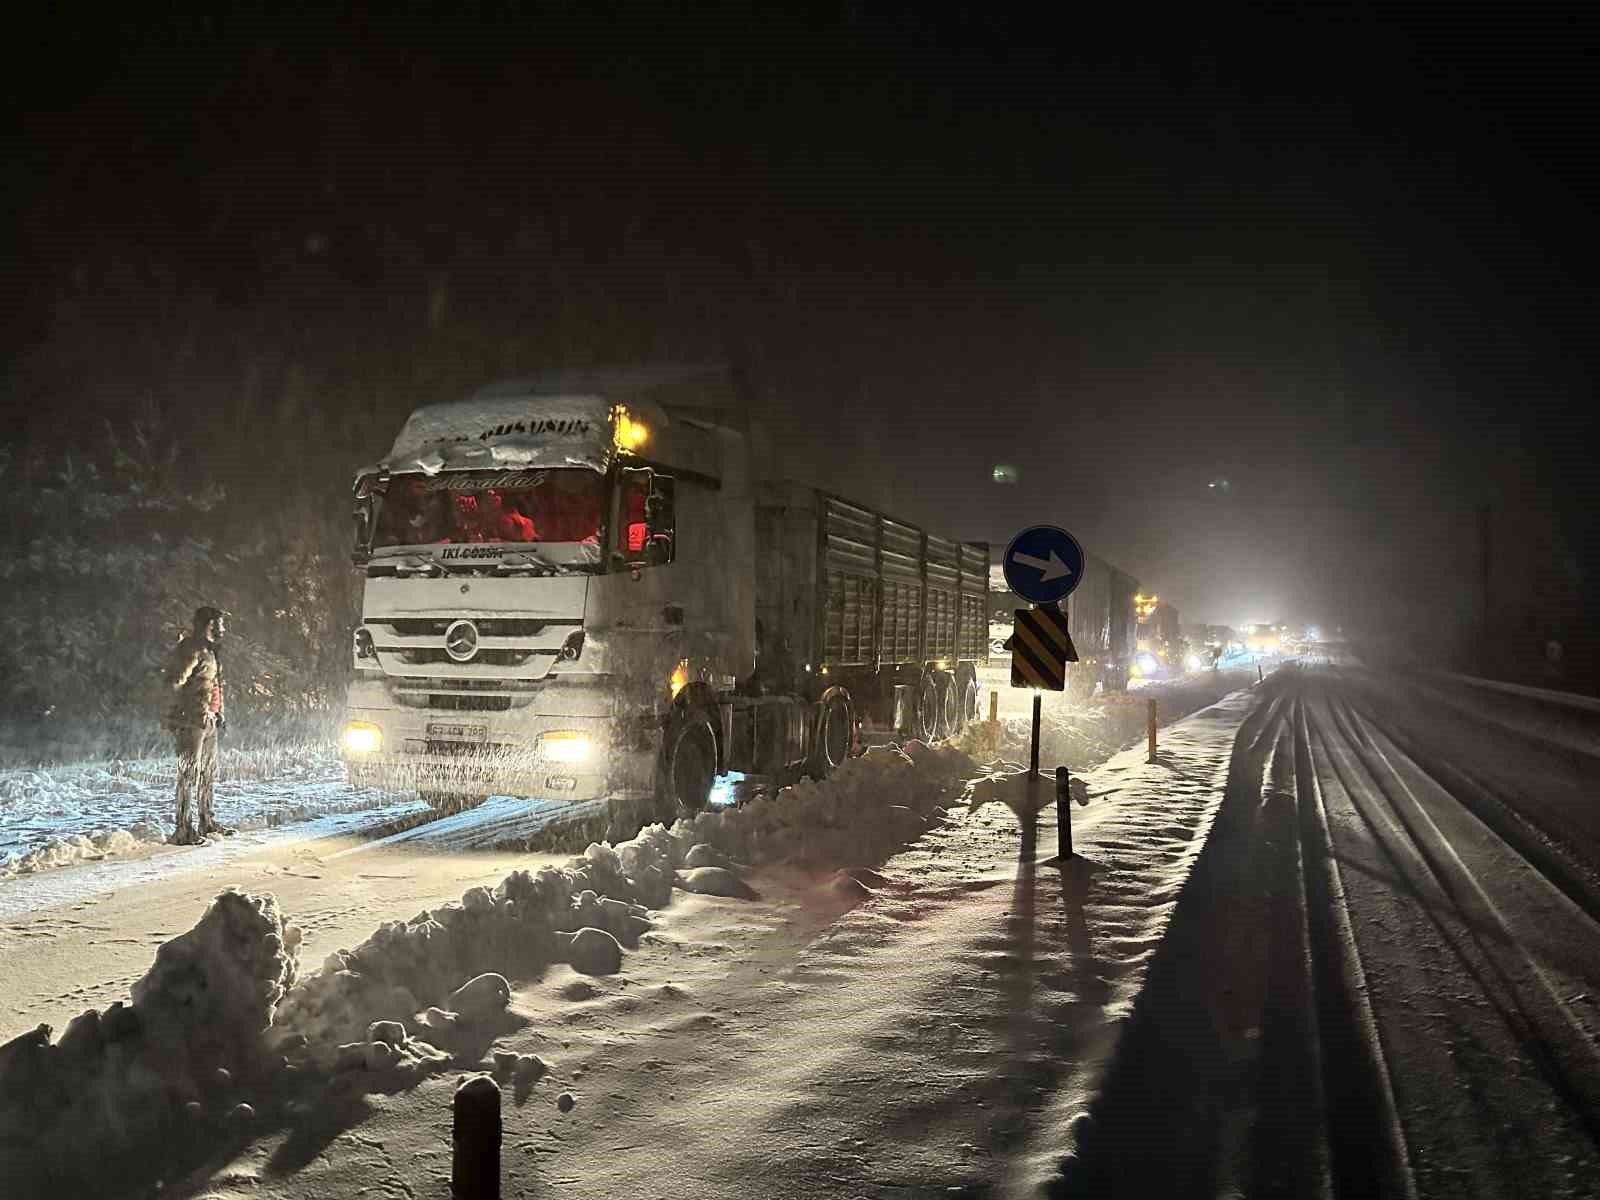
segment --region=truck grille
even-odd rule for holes
[[[445,631],[462,617],[455,615],[419,616],[372,616],[363,623],[370,634],[377,661],[386,675],[390,692],[399,703],[409,707],[461,711],[503,711],[528,704],[571,636],[582,630],[582,621],[520,617],[469,617],[479,634],[479,649],[465,663],[452,659],[445,648]]]
[[[532,650],[488,649],[479,651],[471,661],[492,666],[516,667],[524,665],[537,652]],[[439,663],[448,663],[453,661],[444,649],[403,649],[398,656],[407,665],[423,665]]]
[[[493,637],[535,638],[549,626],[556,625],[564,629],[576,627],[576,623],[547,621],[529,618],[471,618],[482,636]],[[402,637],[432,637],[443,638],[446,630],[457,618],[451,617],[387,617],[372,619],[368,625],[383,625]]]

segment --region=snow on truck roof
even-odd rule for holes
[[[572,465],[606,470],[614,450],[610,420],[611,409],[620,403],[637,412],[648,412],[661,426],[668,423],[664,405],[730,409],[735,392],[729,370],[719,366],[665,364],[648,366],[560,369],[486,385],[464,400],[421,406],[410,415],[380,467],[393,471],[425,471],[509,465],[548,467]]]

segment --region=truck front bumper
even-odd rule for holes
[[[619,709],[616,681],[601,675],[548,680],[528,702],[501,709],[424,707],[398,697],[385,677],[362,674],[352,681],[346,701],[346,734],[340,745],[352,786],[468,797],[505,796],[573,803],[619,798],[645,798],[653,795],[661,731],[649,711]],[[577,752],[579,740],[586,742],[586,752]]]
[[[347,775],[352,786],[390,791],[413,791],[464,796],[508,795],[555,801],[577,801],[650,794],[650,763],[622,764],[607,760],[598,768],[579,769],[570,764],[537,762],[511,763],[499,756],[445,755],[424,754],[345,756]]]

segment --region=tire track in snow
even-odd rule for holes
[[[1600,865],[1587,860],[1560,828],[1549,827],[1547,814],[1528,812],[1526,786],[1492,782],[1478,769],[1450,760],[1449,756],[1390,720],[1378,720],[1387,739],[1402,750],[1407,758],[1445,787],[1456,800],[1470,808],[1473,814],[1596,921],[1600,923]],[[1490,733],[1495,727],[1468,710],[1451,708]],[[1371,707],[1361,707],[1369,723],[1376,721]],[[1549,752],[1549,743],[1538,743],[1539,752]],[[1439,694],[1431,690],[1424,693],[1430,700]],[[1574,768],[1586,765],[1574,760]]]
[[[1416,1184],[1363,968],[1311,746],[1310,726],[1304,701],[1297,698],[1294,716],[1295,766],[1305,926],[1309,955],[1307,987],[1315,1002],[1324,1105],[1322,1115],[1330,1158],[1331,1184],[1340,1196],[1416,1197]]]
[[[1340,865],[1356,944],[1371,983],[1369,1001],[1389,1062],[1405,1065],[1390,1077],[1417,1187],[1422,1194],[1579,1194],[1596,1166],[1591,1065],[1572,1062],[1593,1058],[1593,1044],[1573,1038],[1573,1021],[1466,860],[1488,858],[1579,920],[1588,919],[1440,784],[1405,757],[1329,685],[1308,705],[1307,738],[1335,862]],[[1594,946],[1593,928],[1579,933],[1578,942]]]
[[[1431,787],[1433,803],[1457,804],[1463,813],[1470,812],[1352,708],[1347,713],[1364,748],[1382,768],[1379,784],[1424,861],[1472,927],[1489,931],[1479,940],[1508,991],[1511,1008],[1528,1029],[1528,1044],[1539,1056],[1553,1085],[1574,1108],[1598,1146],[1600,1137],[1600,1055],[1590,1034],[1563,1003],[1548,972],[1526,948],[1530,931],[1495,902],[1479,876],[1458,851],[1457,840],[1445,835],[1429,804],[1420,799]],[[1549,881],[1509,847],[1511,855],[1497,854],[1498,841],[1466,850],[1477,859],[1514,858],[1526,881],[1556,891]],[[1595,932],[1585,913],[1582,920],[1572,922],[1576,934]]]

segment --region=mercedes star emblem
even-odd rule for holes
[[[479,645],[479,631],[472,621],[463,619],[454,622],[445,630],[445,649],[450,658],[458,662],[465,662],[472,659],[477,653]]]

